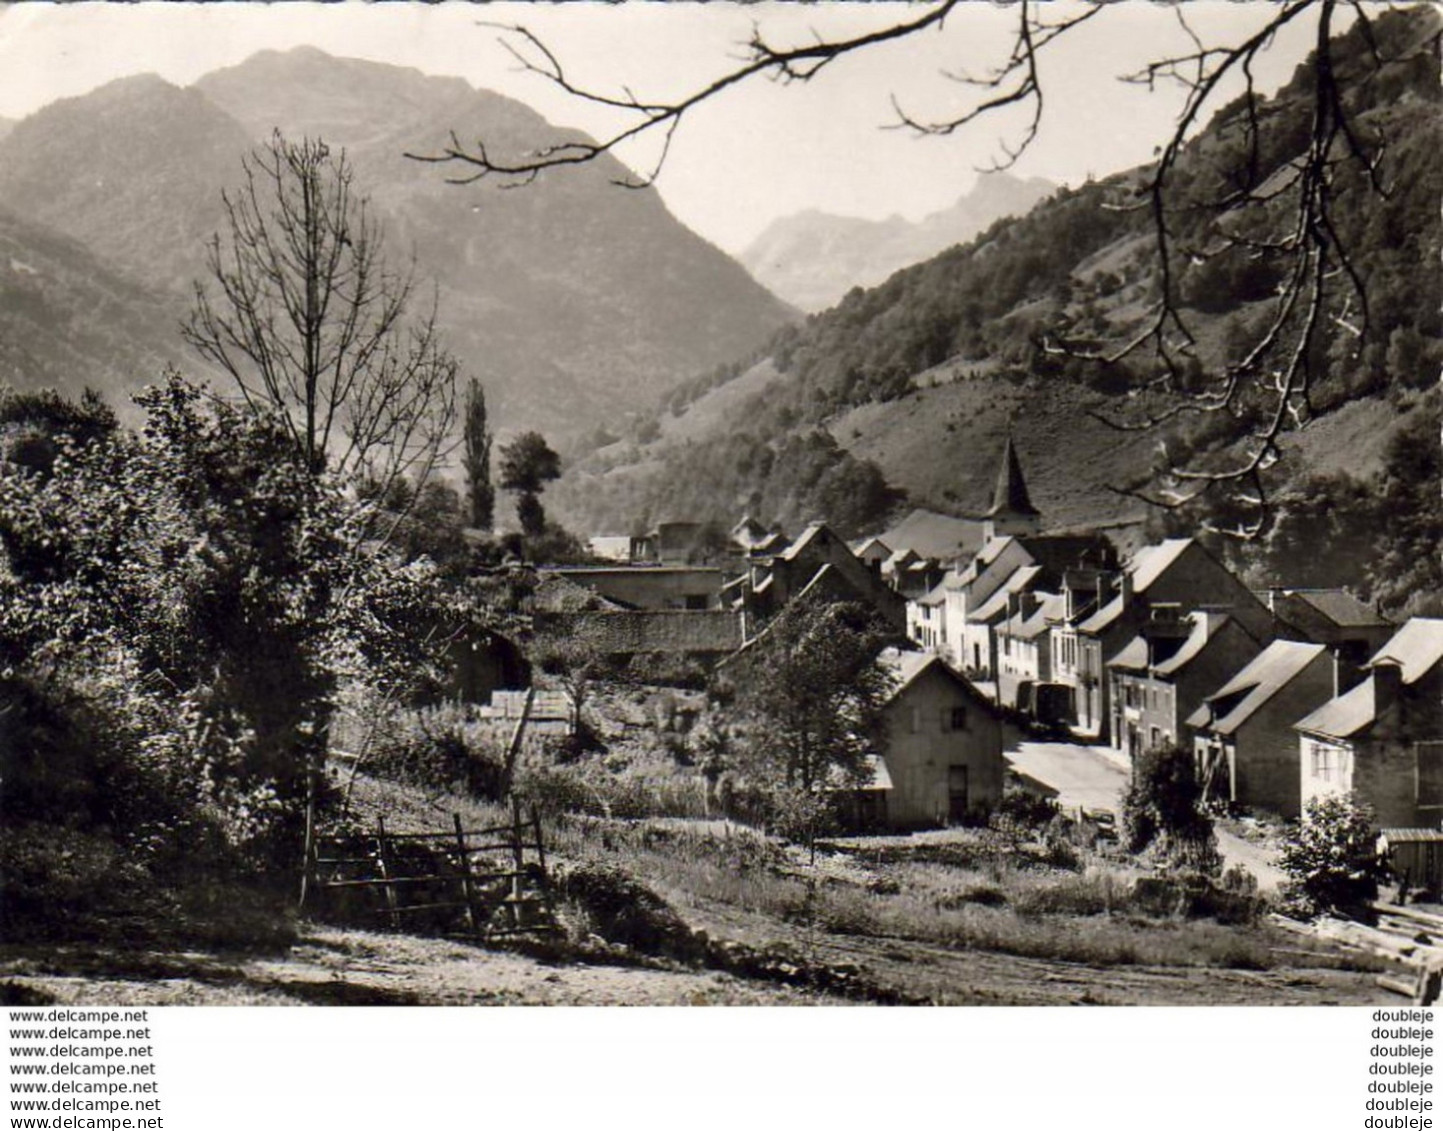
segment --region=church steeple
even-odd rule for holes
[[[1006,442],[995,485],[992,505],[985,515],[987,536],[1037,534],[1041,515],[1030,499],[1019,459],[1009,432]]]

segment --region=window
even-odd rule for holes
[[[949,714],[945,728],[952,731],[965,730],[967,714],[966,709],[962,707],[954,707],[950,709]]]
[[[1349,752],[1345,749],[1318,742],[1311,742],[1309,750],[1310,769],[1313,779],[1324,782],[1346,784],[1349,769],[1348,762]]]
[[[1418,742],[1416,747],[1417,769],[1417,803],[1420,808],[1443,808],[1443,742],[1436,741]]]

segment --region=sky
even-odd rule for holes
[[[126,75],[152,71],[181,86],[263,49],[312,45],[332,54],[400,64],[438,75],[454,75],[528,103],[554,122],[601,134],[618,119],[517,67],[493,24],[525,25],[548,45],[574,81],[612,93],[627,87],[645,100],[685,94],[734,65],[755,25],[774,43],[799,42],[814,34],[849,34],[920,14],[921,7],[881,3],[603,3],[575,0],[568,3],[138,3],[16,4],[0,7],[0,117],[19,118],[58,98],[75,96]],[[988,117],[946,138],[919,138],[896,128],[892,99],[918,118],[952,115],[974,95],[942,72],[979,74],[1007,57],[1017,9],[978,1],[950,15],[945,27],[839,61],[807,85],[757,81],[732,89],[685,120],[656,185],[675,216],[726,251],[739,252],[776,218],[809,209],[879,219],[896,214],[915,220],[951,204],[1019,138],[1023,120],[1015,113]],[[1180,104],[1177,89],[1153,91],[1118,80],[1154,58],[1188,48],[1174,5],[1124,0],[1057,42],[1043,58],[1044,119],[1039,136],[1012,172],[1072,185],[1146,162],[1168,134]],[[1193,0],[1184,6],[1191,28],[1208,44],[1231,44],[1258,25],[1272,6],[1256,0]],[[1313,24],[1306,23],[1278,38],[1256,71],[1260,87],[1270,91],[1286,80],[1307,51]],[[655,153],[643,146],[618,154],[635,167],[649,167]]]

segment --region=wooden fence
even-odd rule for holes
[[[524,820],[519,807],[513,805],[511,824],[466,830],[459,815],[453,815],[452,830],[422,833],[398,833],[388,830],[382,818],[369,834],[314,838],[301,903],[321,915],[351,922],[359,920],[415,933],[464,934],[480,939],[556,931],[541,823],[534,809]]]

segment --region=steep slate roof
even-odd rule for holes
[[[1023,616],[1020,612],[1008,620],[1006,627],[1006,634],[1014,639],[1031,641],[1036,639],[1048,630],[1049,622],[1061,618],[1065,608],[1065,599],[1062,595],[1052,594],[1038,594],[1039,604],[1030,616]]]
[[[1156,544],[1143,547],[1136,551],[1128,567],[1132,578],[1133,592],[1143,593],[1166,572],[1193,543],[1191,538],[1180,539],[1168,539]]]
[[[1402,666],[1402,683],[1411,684],[1428,672],[1443,659],[1443,619],[1414,617],[1398,630],[1370,661],[1370,667],[1386,661],[1396,662]]]
[[[921,556],[948,560],[975,554],[982,546],[984,539],[984,524],[976,519],[963,519],[918,507],[911,512],[897,524],[879,536],[891,549],[912,548]]]
[[[895,572],[899,569],[905,568],[917,561],[921,560],[918,554],[909,547],[894,552],[882,564],[883,572]]]
[[[879,661],[893,677],[894,685],[887,702],[893,701],[922,676],[934,667],[963,689],[975,700],[991,710],[994,706],[971,683],[936,654],[887,648],[880,653]]]
[[[1153,665],[1154,672],[1159,675],[1168,676],[1177,674],[1202,652],[1212,640],[1216,638],[1231,618],[1226,614],[1208,612],[1194,614],[1192,630],[1182,645],[1168,658]]]
[[[947,589],[947,585],[945,580],[936,585],[926,594],[917,600],[917,604],[933,607],[944,605]]]
[[[889,558],[894,552],[880,537],[872,536],[858,542],[850,547],[856,556],[861,557],[876,548],[881,551],[882,559]]]
[[[1135,636],[1114,656],[1106,661],[1106,667],[1127,671],[1144,672],[1148,669],[1149,652],[1146,640],[1140,636]]]
[[[1374,682],[1370,677],[1342,695],[1331,700],[1296,723],[1294,729],[1333,738],[1348,738],[1372,725],[1376,717],[1376,702]]]
[[[1206,698],[1205,703],[1187,721],[1187,725],[1226,735],[1235,731],[1314,660],[1326,651],[1323,645],[1279,640],[1273,642],[1216,692]],[[1222,712],[1214,721],[1209,721],[1214,711]]]
[[[1003,513],[1039,517],[1040,513],[1030,500],[1021,467],[1010,435],[1006,442],[994,490],[992,505],[986,514],[989,518]]]
[[[995,590],[990,597],[974,610],[969,610],[966,620],[970,623],[986,623],[1006,610],[1009,597],[1025,590],[1042,571],[1041,567],[1034,565],[1020,566],[1010,574],[1004,583]]]
[[[1136,551],[1126,567],[1134,594],[1143,593],[1168,571],[1192,543],[1192,539],[1169,539],[1154,545],[1145,546]],[[1103,631],[1121,617],[1126,609],[1122,595],[1118,594],[1079,624],[1077,630],[1085,634],[1094,635]]]
[[[1064,571],[1075,568],[1102,568],[1116,562],[1116,553],[1104,535],[1026,535],[1016,538],[1033,560],[1055,574],[1059,582]]]
[[[1430,672],[1443,658],[1443,620],[1432,618],[1411,618],[1369,661],[1369,667],[1384,663],[1395,663],[1400,666],[1402,683],[1411,685]],[[1294,725],[1298,730],[1334,738],[1348,738],[1366,730],[1377,718],[1376,678],[1371,676],[1344,694],[1333,699]]]
[[[734,541],[748,550],[754,550],[773,543],[779,536],[777,532],[769,529],[749,515],[745,515],[733,528],[731,534]]]
[[[1192,613],[1190,630],[1171,653],[1161,660],[1156,659],[1157,648],[1152,649],[1153,662],[1149,663],[1149,652],[1146,638],[1139,634],[1105,664],[1110,668],[1139,672],[1149,671],[1158,676],[1168,677],[1176,675],[1197,657],[1220,632],[1231,618],[1226,614],[1211,612]]]
[[[1299,589],[1286,591],[1287,595],[1308,605],[1340,627],[1374,627],[1390,623],[1368,605],[1343,589]]]
[[[1124,611],[1124,599],[1119,595],[1114,598],[1077,626],[1079,631],[1086,634],[1093,634],[1100,633],[1120,618]]]

